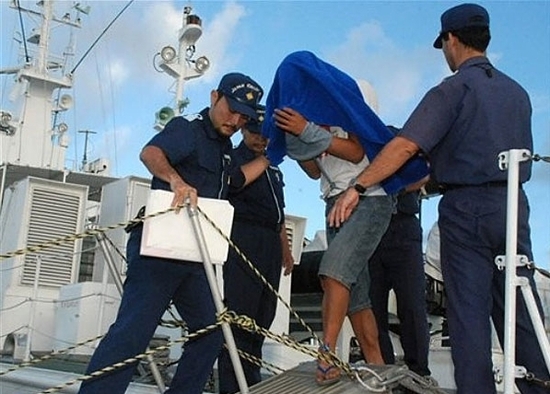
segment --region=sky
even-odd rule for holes
[[[101,157],[109,160],[111,176],[150,176],[137,157],[141,148],[156,132],[153,128],[155,114],[161,107],[174,104],[174,80],[155,68],[155,57],[166,44],[177,48],[177,33],[181,26],[184,6],[190,6],[202,20],[203,33],[196,43],[196,57],[206,55],[212,65],[204,75],[185,84],[183,95],[190,100],[185,113],[196,113],[209,104],[209,94],[224,73],[236,71],[250,75],[268,91],[278,66],[285,56],[297,50],[308,50],[357,79],[367,80],[374,88],[378,97],[380,118],[387,124],[401,126],[428,89],[451,74],[441,52],[431,46],[439,31],[441,13],[459,2],[448,1],[151,1],[135,0],[121,15],[75,70],[73,90],[74,107],[62,115],[70,130],[71,145],[67,153],[67,167],[76,170],[82,161],[85,145],[83,130],[91,130],[86,151],[89,161]],[[479,1],[490,13],[492,39],[487,54],[495,66],[517,80],[529,93],[533,107],[534,153],[550,156],[550,1]],[[281,166],[285,179],[286,212],[290,214],[307,218],[306,236],[310,239],[324,227],[324,203],[320,198],[318,183],[306,177],[295,162],[287,158]],[[530,199],[533,248],[536,265],[550,270],[550,164],[539,161],[534,164],[532,180],[524,187]],[[129,1],[80,1],[90,7],[90,14],[82,16],[82,28],[75,32],[76,52],[73,61],[75,65],[105,28]],[[19,23],[18,15],[9,7],[9,0],[0,0],[1,36],[1,68],[15,66],[19,47],[12,38]],[[422,201],[421,217],[425,237],[437,218],[437,196]],[[52,41],[52,47],[62,51],[69,37],[56,27]],[[8,106],[9,78],[1,76],[1,107]],[[59,0],[56,15],[62,15],[74,2]],[[36,1],[20,1],[24,7],[34,8]],[[26,31],[36,25],[26,19]],[[236,145],[240,139],[237,134],[233,139]]]

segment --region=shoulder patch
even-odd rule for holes
[[[203,118],[201,114],[200,113],[197,113],[193,114],[187,114],[182,116],[187,120],[191,122],[191,121],[198,120],[203,120]]]

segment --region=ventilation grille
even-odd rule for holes
[[[76,233],[80,215],[80,196],[63,192],[59,190],[32,188],[30,216],[27,237],[27,248]],[[41,250],[35,253],[27,253],[25,258],[21,284],[30,285],[35,283],[36,267],[38,256],[40,256],[41,264],[38,285],[58,287],[72,282],[74,266],[75,240]]]
[[[304,244],[304,236],[306,221],[306,219],[301,217],[290,215],[285,215],[285,219],[286,233],[290,243],[291,252],[294,259],[295,263],[299,263],[301,256],[302,251]]]
[[[290,249],[293,250],[294,244],[297,241],[294,239],[295,225],[294,223],[289,221],[285,221],[286,232],[287,238],[289,241]]]

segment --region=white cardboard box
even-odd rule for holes
[[[141,254],[150,256],[190,261],[203,262],[199,245],[193,224],[187,208],[182,208],[178,214],[173,211],[145,220],[141,246]],[[198,197],[198,206],[202,212],[211,219],[228,239],[231,233],[234,209],[228,201]],[[199,226],[204,236],[206,248],[209,254],[211,262],[215,264],[223,264],[227,258],[229,243],[212,224],[208,222],[202,213],[197,212]],[[170,207],[174,193],[162,190],[151,190],[146,207],[146,215],[166,210]]]

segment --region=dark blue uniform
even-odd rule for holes
[[[388,304],[389,292],[393,289],[396,295],[397,307],[397,314],[400,324],[399,328],[400,341],[404,351],[404,360],[409,369],[422,376],[431,375],[428,367],[429,331],[426,312],[425,291],[426,285],[424,273],[422,250],[422,231],[419,219],[416,215],[419,211],[418,193],[406,193],[398,196],[396,210],[391,219],[390,223],[375,252],[369,262],[369,267],[371,279],[370,296],[379,331],[379,341],[384,361],[389,364],[395,364],[395,358],[393,346],[389,335]]]
[[[465,61],[456,73],[428,92],[404,126],[401,135],[417,143],[428,156],[435,179],[447,189],[439,204],[439,222],[441,242],[441,261],[446,293],[448,298],[447,313],[456,383],[460,394],[489,394],[495,392],[491,356],[491,316],[502,344],[504,327],[504,271],[498,271],[494,261],[495,257],[505,254],[506,230],[507,172],[499,169],[497,159],[499,153],[512,149],[532,149],[531,118],[531,107],[528,95],[519,84],[492,66],[486,57],[480,56]],[[540,379],[549,380],[549,375],[522,297],[518,292],[516,365],[521,365]],[[517,253],[532,259],[530,232],[528,221],[529,207],[525,192],[520,188]],[[519,379],[517,383],[522,393],[544,393],[548,391]],[[520,183],[528,182],[531,172],[531,161],[520,164]],[[534,289],[533,271],[526,268],[518,268],[518,274],[527,277]],[[535,294],[536,301],[542,314],[539,296]]]
[[[238,169],[232,176],[229,200],[234,207],[234,217],[231,239],[273,287],[278,290],[282,265],[282,250],[280,236],[280,231],[284,223],[283,177],[278,167],[270,167],[256,180],[243,188],[244,178]],[[228,309],[250,317],[260,326],[269,329],[276,312],[277,298],[232,248],[227,261],[224,266],[224,290],[225,302]],[[237,348],[261,359],[264,337],[232,326]],[[239,392],[238,386],[228,352],[224,349],[218,361],[221,394]],[[254,159],[254,154],[243,142],[235,149],[233,161],[236,168]],[[260,367],[241,358],[248,386],[261,382]]]
[[[216,311],[204,268],[200,263],[140,256],[142,226],[138,225],[132,230],[127,247],[128,268],[120,307],[117,318],[93,355],[87,370],[87,374],[141,353],[145,350],[158,325],[160,319],[172,300],[191,333],[216,322]],[[227,196],[231,146],[230,140],[219,135],[213,127],[208,114],[208,109],[204,109],[193,121],[179,117],[175,118],[168,123],[162,132],[155,135],[147,145],[159,147],[184,180],[197,189],[199,197],[222,198]],[[223,338],[219,329],[198,339],[187,342],[175,375],[166,393],[202,394],[206,382],[223,343]],[[98,379],[82,382],[81,394],[124,393],[131,379],[136,363]],[[169,184],[153,176],[152,188],[170,190]]]

